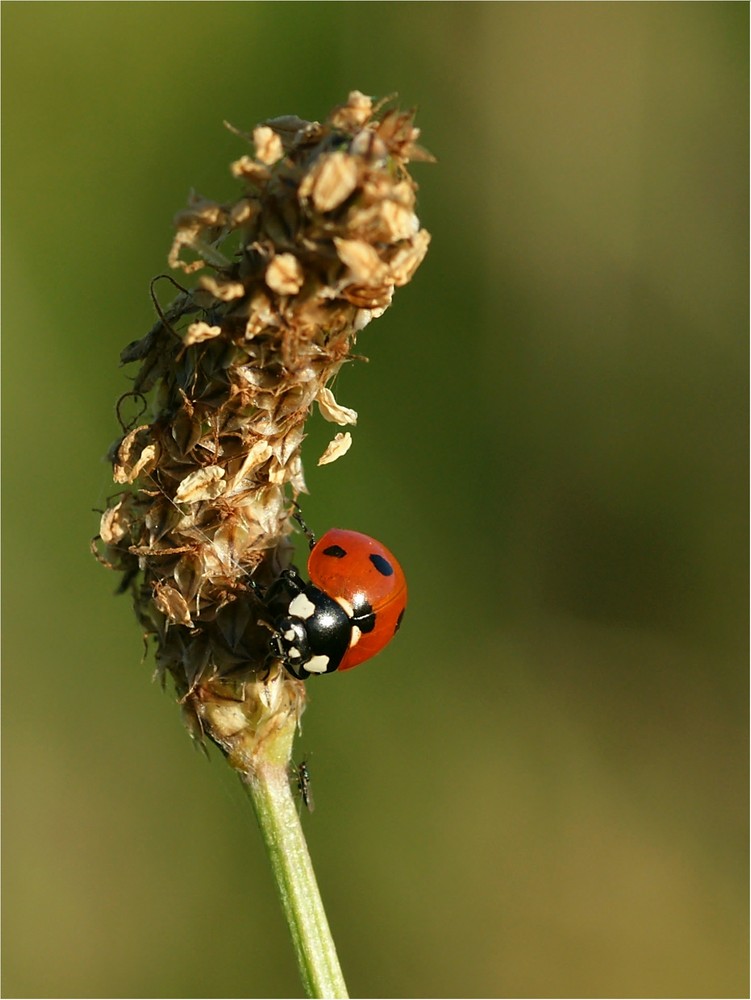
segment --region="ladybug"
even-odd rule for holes
[[[270,644],[271,651],[294,677],[303,680],[312,675],[347,670],[371,658],[388,644],[400,626],[407,601],[406,579],[399,563],[384,545],[367,535],[352,530],[331,529],[317,541],[298,516],[312,546],[307,565],[310,582],[306,583],[294,569],[287,570],[269,594],[268,605],[274,618],[273,635]]]

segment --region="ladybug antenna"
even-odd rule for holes
[[[310,549],[312,550],[316,543],[315,535],[305,522],[302,516],[300,507],[296,500],[292,500],[295,509],[294,518],[297,521],[308,540]]]

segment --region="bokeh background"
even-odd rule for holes
[[[356,997],[747,996],[747,543],[748,7],[744,4],[394,4],[380,3],[10,3],[3,6],[5,607],[4,622],[4,996],[17,997],[298,997],[295,964],[249,802],[219,757],[203,758],[185,736],[173,698],[154,685],[131,608],[87,550],[111,486],[104,454],[117,432],[113,403],[129,385],[118,352],[153,324],[148,281],[165,268],[173,218],[192,188],[221,200],[235,191],[227,164],[245,150],[221,121],[246,129],[279,113],[319,119],[354,88],[418,105],[424,143],[440,162],[418,167],[421,219],[435,237],[426,263],[357,345],[371,363],[349,367],[338,379],[337,398],[361,413],[352,452],[325,470],[314,465],[332,430],[314,418],[307,444],[310,524],[356,527],[381,538],[400,556],[411,583],[411,609],[397,643],[352,674],[313,681],[297,758],[308,752],[317,810],[303,819],[350,990]]]

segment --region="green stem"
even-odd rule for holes
[[[309,998],[347,998],[348,994],[327,920],[295,803],[290,788],[287,766],[277,762],[259,761],[246,779],[268,853],[295,948],[302,981]]]

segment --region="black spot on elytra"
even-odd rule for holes
[[[376,623],[376,616],[373,612],[357,621],[357,627],[364,633],[369,633],[373,631]]]
[[[369,602],[360,595],[360,599],[355,608],[355,612],[351,620],[353,625],[355,625],[364,633],[369,633],[373,631],[376,623],[376,615]]]
[[[339,559],[345,557],[347,553],[340,545],[332,544],[322,551],[324,555]]]
[[[370,554],[369,559],[378,572],[384,576],[388,577],[394,574],[394,568],[386,558],[381,555],[376,553],[377,554]]]
[[[405,609],[402,609],[399,615],[394,628],[394,635],[398,631],[401,625],[404,615]]]

